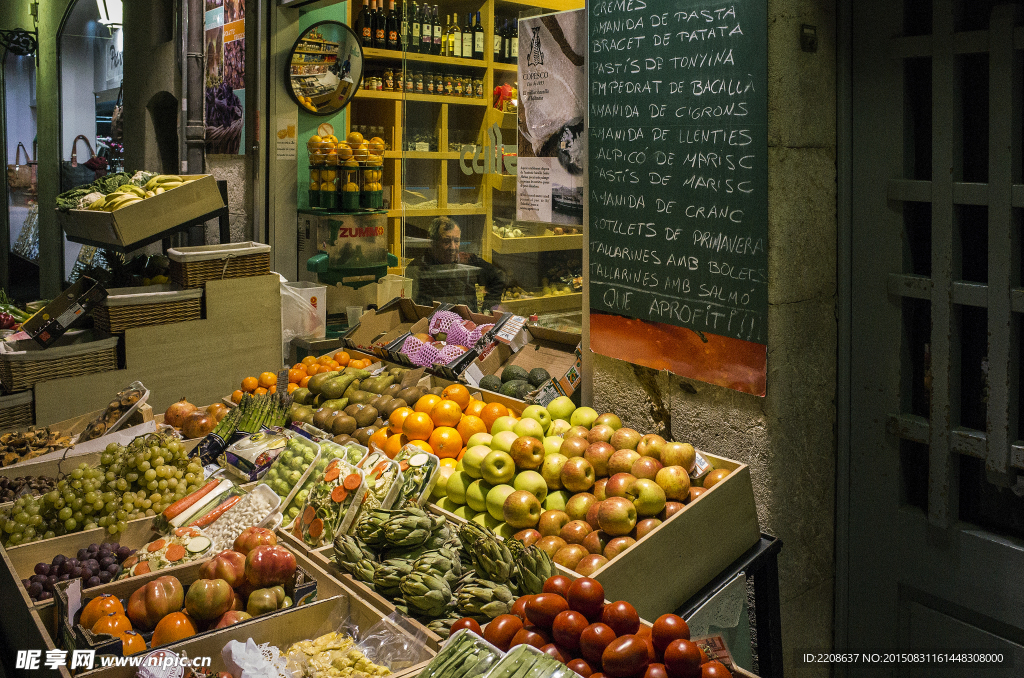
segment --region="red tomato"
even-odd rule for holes
[[[530,623],[547,631],[551,630],[555,617],[562,612],[568,610],[568,604],[564,598],[557,594],[549,593],[542,593],[533,596],[526,604],[526,616]]]
[[[482,637],[482,631],[478,622],[474,619],[466,617],[467,618],[461,618],[451,625],[450,630],[451,635],[457,631],[465,628]]]
[[[613,603],[604,606],[604,610],[601,614],[601,623],[611,626],[616,636],[630,636],[640,630],[640,616],[632,605],[623,600],[618,600]]]
[[[184,600],[184,606],[190,617],[200,621],[210,621],[218,618],[231,609],[235,596],[234,592],[227,581],[220,579],[198,579],[190,585]]]
[[[559,647],[554,643],[550,643],[541,647],[541,651],[564,664],[571,658],[571,653]]]
[[[184,602],[184,590],[180,582],[174,577],[165,575],[157,578],[136,590],[130,597],[126,607],[127,615],[136,629],[147,630],[154,629],[159,621],[170,614],[181,610]]]
[[[203,563],[200,569],[200,576],[205,579],[224,579],[231,588],[242,582],[245,574],[245,555],[239,552],[231,550],[224,550],[209,560]]]
[[[254,548],[261,545],[277,545],[277,539],[276,534],[271,530],[261,527],[251,526],[244,529],[235,540],[233,544],[233,550],[246,555]]]
[[[552,636],[559,645],[572,651],[578,651],[580,636],[589,623],[585,616],[581,613],[573,610],[566,610],[559,613],[555,618],[552,625]]]
[[[690,640],[690,632],[687,622],[680,617],[674,614],[666,614],[659,617],[655,622],[652,628],[652,636],[656,650],[663,653],[670,643],[675,640],[680,639]]]
[[[563,575],[555,575],[547,579],[543,587],[543,593],[555,593],[567,598],[568,591],[573,581]]]
[[[523,622],[519,617],[509,614],[501,615],[490,622],[484,632],[484,639],[497,647],[504,652],[508,650],[511,646],[512,641],[515,636],[523,627]]]
[[[724,665],[717,661],[711,661],[701,666],[701,678],[732,678],[732,675]]]
[[[648,666],[643,678],[668,678],[668,674],[664,665],[660,663],[651,662]]]
[[[295,556],[287,549],[281,546],[273,545],[259,545],[248,552],[245,565],[246,580],[252,585],[258,588],[292,584],[297,566]]]
[[[568,662],[567,667],[583,678],[592,678],[593,671],[587,661],[581,658],[577,658]]]
[[[580,612],[593,622],[600,620],[604,598],[604,591],[602,585],[594,579],[587,577],[582,577],[572,582],[566,595],[569,608]]]
[[[512,614],[518,617],[525,623],[527,622],[526,609],[526,605],[533,597],[533,595],[524,595],[517,599],[511,610],[511,614]]]
[[[601,623],[593,623],[582,632],[579,641],[580,653],[593,667],[601,666],[601,660],[604,650],[616,637],[615,633],[608,625]]]
[[[516,633],[511,642],[511,648],[523,644],[530,645],[538,649],[540,649],[551,642],[551,638],[541,629],[535,626],[525,626]]]
[[[664,664],[670,678],[701,678],[701,653],[696,644],[688,640],[678,639],[671,642],[664,652]]]
[[[615,678],[626,678],[644,673],[649,663],[649,659],[647,643],[642,639],[630,633],[617,638],[607,645],[602,654],[602,665],[604,673]]]

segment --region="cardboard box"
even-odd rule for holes
[[[728,476],[616,557],[590,575],[603,585],[607,600],[628,600],[644,619],[656,619],[663,614],[674,612],[761,539],[749,468],[746,464],[701,452],[716,467],[732,470]],[[429,509],[442,514],[458,525],[466,521],[430,503]],[[581,575],[556,564],[558,572],[574,580]],[[649,584],[654,581],[660,582],[656,587]]]
[[[527,343],[520,351],[513,352],[510,345],[501,343],[488,353],[482,356],[466,369],[461,380],[477,388],[481,379],[487,375],[499,375],[507,365],[516,365],[528,371],[538,367],[546,369],[551,376],[551,380],[539,387],[539,391],[533,399],[538,404],[545,405],[555,398],[563,395],[571,397],[579,388],[581,377],[581,347],[579,335],[530,325],[522,331],[527,334]]]
[[[88,316],[93,308],[106,298],[108,292],[98,282],[86,276],[81,276],[77,281],[53,300],[23,323],[21,329],[44,348],[49,347],[73,325]]]
[[[161,576],[174,576],[179,580],[186,592],[191,583],[201,578],[199,572],[204,561],[195,561],[189,564],[173,568],[167,568],[139,577],[135,577],[83,590],[80,580],[59,583],[55,588],[54,598],[55,602],[56,640],[61,647],[70,652],[77,649],[93,649],[98,654],[111,654],[123,657],[121,639],[104,634],[94,634],[77,623],[78,614],[92,598],[108,593],[127,600],[135,591]],[[297,569],[290,593],[296,607],[312,602],[316,597],[318,581],[300,565]],[[261,615],[259,619],[282,616],[292,608]],[[149,645],[152,633],[140,631]],[[201,636],[212,631],[200,631],[195,637]],[[235,625],[250,623],[251,619]]]
[[[406,334],[415,323],[422,318],[429,317],[440,304],[429,307],[417,305],[409,298],[397,298],[375,310],[370,310],[362,315],[359,322],[348,329],[341,337],[346,347],[363,351],[381,358],[390,358],[383,348],[397,338]]]
[[[63,224],[65,232],[72,237],[124,247],[137,243],[223,208],[225,204],[213,175],[201,175],[201,177],[156,196],[139,201],[111,212],[83,210],[70,210]]]

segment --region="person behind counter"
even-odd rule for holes
[[[482,285],[485,289],[483,313],[500,304],[507,282],[506,274],[498,267],[474,254],[460,251],[461,230],[457,223],[447,216],[433,219],[429,229],[431,247],[423,256],[414,260],[407,269],[407,276],[413,279],[413,298],[418,304],[429,306],[435,301],[443,303],[464,304],[475,312],[480,312],[477,301],[476,284]]]

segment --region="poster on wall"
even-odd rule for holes
[[[741,0],[725,4],[695,0],[682,9],[675,0],[648,0],[642,23],[622,2],[592,5],[589,26],[589,280],[591,349],[598,353],[763,397],[766,389],[768,287],[767,130],[767,0]]]
[[[587,152],[584,131],[587,38],[586,10],[581,9],[519,20],[518,75],[519,95],[518,112],[517,220],[569,225],[582,225]]]
[[[244,77],[245,55],[245,0],[205,0],[205,50],[207,67],[205,82],[206,136],[206,152],[212,154],[233,154],[244,153],[244,108],[245,92]]]

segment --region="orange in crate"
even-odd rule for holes
[[[268,389],[272,386],[276,384],[277,380],[277,376],[275,373],[267,371],[260,374],[259,379],[259,386]]]
[[[243,395],[244,397],[244,392],[240,389],[233,391],[231,397],[232,403],[238,404],[241,402]]]
[[[303,377],[307,376],[305,369],[301,369],[291,368],[288,373],[288,378],[289,382],[297,384],[301,381]]]
[[[389,424],[393,433],[403,433],[403,424],[408,415],[413,412],[412,408],[405,406],[396,408],[389,417]]]
[[[413,408],[416,412],[420,412],[429,414],[434,406],[442,399],[439,396],[431,394],[425,394],[415,404]]]
[[[481,412],[487,403],[483,401],[471,398],[464,410],[464,414],[479,417]]]
[[[477,433],[487,433],[488,429],[480,417],[466,414],[460,419],[456,428],[464,442]]]
[[[507,416],[509,413],[507,408],[502,403],[488,403],[481,411],[479,415],[489,432],[495,420],[502,416]]]
[[[463,447],[463,441],[457,430],[451,427],[443,426],[435,429],[431,434],[428,441],[435,454],[440,458],[456,458]]]
[[[241,388],[244,392],[251,393],[256,390],[259,386],[259,381],[254,377],[249,376],[243,379],[241,384]]]
[[[368,441],[368,447],[372,448],[375,447],[380,450],[384,451],[384,446],[388,438],[389,432],[387,427],[382,427],[371,435]]]
[[[351,357],[347,352],[342,351],[335,354],[333,358],[341,367],[345,367],[350,363]]]
[[[402,432],[411,440],[427,440],[433,431],[434,427],[433,423],[428,414],[414,411],[407,416],[402,425]]]
[[[457,403],[451,400],[441,399],[430,409],[430,416],[435,426],[456,427],[462,417],[462,412]]]
[[[442,393],[443,398],[456,402],[459,406],[460,410],[464,410],[469,405],[471,398],[469,390],[463,384],[451,384],[444,389]]]
[[[399,453],[403,446],[409,442],[408,437],[403,434],[399,433],[388,436],[383,446],[382,450],[388,457],[393,459]],[[386,431],[388,429],[381,429]]]

